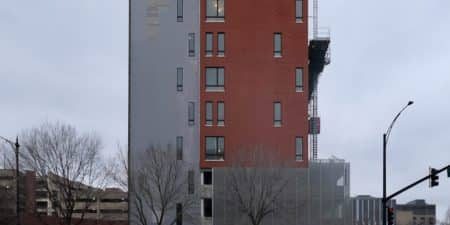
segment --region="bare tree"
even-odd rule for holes
[[[92,206],[102,189],[93,186],[101,187],[105,181],[104,168],[100,155],[101,141],[99,137],[93,134],[79,134],[73,126],[59,122],[55,123],[45,122],[41,126],[24,131],[21,136],[21,157],[24,168],[35,171],[39,178],[38,185],[46,194],[49,200],[60,225],[76,225],[81,223]],[[77,220],[72,219],[78,216]]]
[[[284,167],[272,152],[258,148],[252,149],[241,149],[241,154],[232,159],[232,167],[226,170],[226,175],[228,183],[227,197],[229,202],[235,205],[240,212],[245,215],[252,225],[260,225],[266,217],[274,213],[279,210],[286,208],[287,205],[282,196],[289,182],[289,178],[284,172]]]
[[[133,168],[133,180],[130,187],[131,191],[133,212],[132,219],[135,223],[142,225],[158,224],[156,225],[172,225],[176,223],[178,219],[189,220],[194,220],[194,216],[190,212],[196,201],[198,201],[197,196],[197,192],[194,183],[194,170],[187,165],[184,161],[176,159],[175,150],[174,152],[170,146],[166,149],[162,149],[158,147],[151,147],[144,151],[140,158],[141,159]]]
[[[110,159],[105,170],[106,172],[107,170],[108,175],[107,177],[111,179],[111,182],[118,186],[123,190],[127,191],[128,189],[128,165],[127,148],[122,147],[120,144],[118,144],[117,151],[115,155]]]
[[[15,187],[10,186],[9,184],[5,184],[5,185],[0,184],[0,221],[5,225],[10,225],[15,224],[16,215],[15,212],[15,190],[14,192]]]

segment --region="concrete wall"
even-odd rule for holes
[[[151,145],[165,147],[169,144],[175,148],[176,136],[183,136],[183,160],[193,165],[198,165],[199,115],[199,61],[198,57],[199,51],[199,0],[183,0],[183,22],[177,22],[177,0],[130,0],[130,40],[129,127],[130,179],[133,179],[133,171],[139,167],[139,154]],[[195,57],[188,56],[188,33],[195,33]],[[188,122],[188,102],[195,102],[195,124],[191,126]],[[177,67],[184,67],[182,92],[177,92]],[[131,207],[133,203],[132,192],[130,192]],[[134,209],[130,207],[130,213]]]

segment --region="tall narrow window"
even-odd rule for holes
[[[281,126],[282,121],[281,112],[281,103],[279,102],[274,102],[274,126],[278,127]]]
[[[206,39],[205,52],[206,56],[212,56],[213,54],[213,33],[208,33],[210,32],[206,33]]]
[[[222,19],[224,18],[224,1],[226,0],[206,0],[206,15],[207,19],[211,18]]]
[[[205,185],[212,185],[212,171],[210,170],[204,170],[202,173],[203,177],[202,175],[202,184]]]
[[[182,22],[183,20],[183,0],[177,0],[177,22]]]
[[[183,212],[182,208],[182,204],[181,203],[177,203],[176,206],[176,225],[182,225],[182,214],[183,216],[182,210]]]
[[[300,161],[303,160],[303,138],[298,136],[297,138],[296,136],[295,143],[296,159],[296,160]]]
[[[205,152],[205,158],[208,160],[223,160],[224,158],[224,137],[206,137],[205,143],[206,147]]]
[[[206,90],[209,91],[223,91],[224,87],[224,68],[218,67],[208,67],[210,68],[206,68]]]
[[[177,160],[183,160],[183,137],[181,136],[177,136],[176,141],[176,154]]]
[[[194,171],[193,170],[189,170],[188,173],[188,193],[190,194],[194,194],[195,190],[194,173]]]
[[[295,81],[296,87],[296,91],[298,92],[302,92],[303,90],[303,68],[296,68]]]
[[[221,101],[217,103],[217,125],[220,126],[224,126],[225,119],[224,110],[224,102],[221,102]]]
[[[181,92],[182,90],[183,92],[183,68],[179,67],[178,69],[177,67],[177,91]]]
[[[189,33],[188,36],[188,54],[190,57],[194,57],[195,55],[195,33]]]
[[[274,33],[274,57],[281,57],[282,53],[282,34],[280,33]]]
[[[204,198],[203,201],[203,208],[202,213],[203,211],[203,216],[208,218],[212,217],[212,199],[210,198]]]
[[[207,103],[206,101],[205,108],[205,118],[206,122],[205,120],[207,126],[209,126],[213,125],[213,103],[208,101]]]
[[[225,33],[221,32],[219,34],[218,32],[217,42],[218,40],[217,47],[218,45],[217,54],[220,58],[221,57],[225,55]]]
[[[189,102],[188,105],[188,122],[190,126],[194,125],[195,123],[195,103],[193,102]]]
[[[296,7],[295,5],[296,13],[296,21],[298,22],[302,22],[303,16],[303,0],[296,0]]]

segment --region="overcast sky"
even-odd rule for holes
[[[351,195],[363,194],[381,196],[381,165],[382,135],[397,112],[410,100],[416,101],[395,124],[388,147],[388,194],[427,174],[429,166],[441,167],[450,163],[450,0],[376,0],[320,0],[320,24],[331,28],[332,41],[331,48],[332,63],[325,70],[319,84],[319,108],[322,119],[322,133],[319,137],[319,156],[324,159],[332,155],[351,161]],[[128,4],[127,0],[79,0],[75,1],[45,0],[41,1],[3,1],[0,12],[0,135],[12,138],[22,129],[37,125],[44,121],[60,120],[73,124],[82,131],[96,131],[104,138],[105,154],[114,151],[117,142],[127,143],[127,93]],[[443,174],[440,178],[440,186],[431,189],[425,183],[396,198],[400,203],[419,198],[438,204],[439,220],[450,203],[450,179]]]

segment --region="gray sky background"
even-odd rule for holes
[[[320,25],[331,27],[332,43],[332,62],[326,69],[320,80],[319,91],[320,112],[322,119],[322,133],[319,137],[319,154],[322,159],[333,155],[351,161],[351,189],[353,195],[362,194],[381,195],[381,159],[382,135],[397,112],[411,99],[417,102],[403,114],[396,124],[391,135],[388,154],[388,193],[396,190],[427,174],[429,166],[440,167],[450,163],[450,0],[377,0],[320,0]],[[4,1],[0,10],[0,135],[12,138],[22,129],[37,125],[46,120],[50,121],[59,120],[71,123],[82,131],[96,131],[104,138],[106,155],[115,150],[117,141],[126,144],[127,134],[127,94],[128,0],[82,0],[72,1],[48,0],[44,1]],[[430,189],[425,183],[397,198],[400,203],[419,198],[438,204],[439,220],[450,203],[450,179],[443,174],[440,178],[440,186]]]

